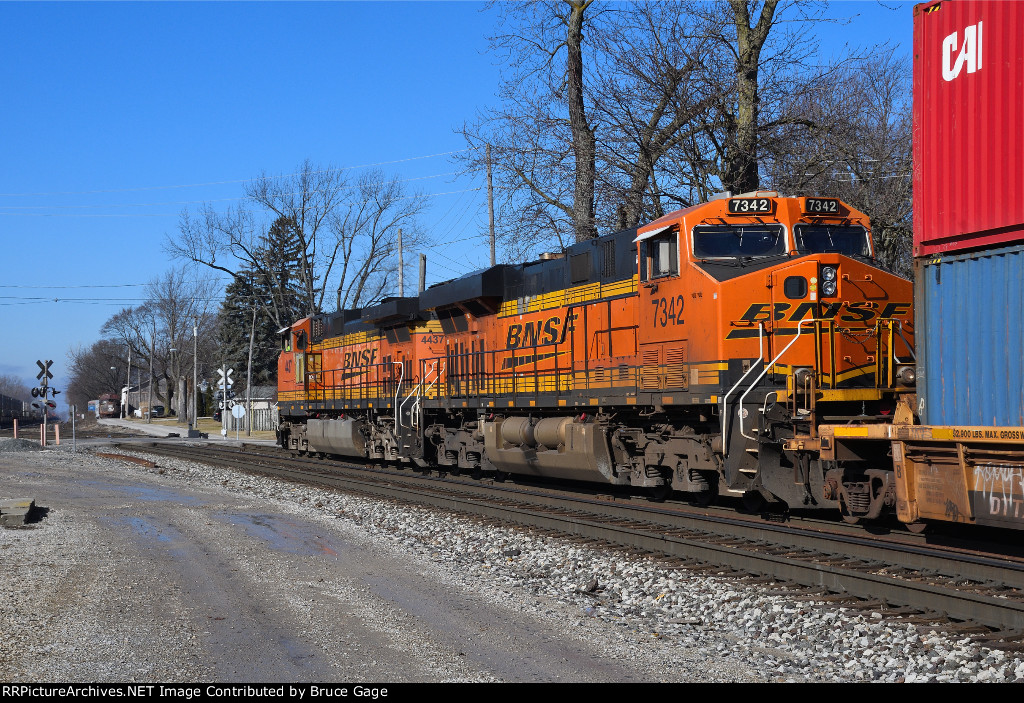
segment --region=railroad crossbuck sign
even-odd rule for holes
[[[218,388],[222,390],[231,389],[233,382],[232,377],[233,369],[227,369],[225,374],[225,370],[221,368],[217,370],[221,380],[218,381]]]
[[[53,376],[49,369],[52,364],[52,360],[47,360],[44,362],[40,360],[37,360],[37,364],[41,370],[37,376],[37,380],[41,380],[45,383],[44,377],[52,380]]]

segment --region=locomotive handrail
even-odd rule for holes
[[[730,415],[727,408],[727,404],[728,398],[755,368],[753,364],[722,398],[722,415],[723,419],[722,442],[722,446],[723,456],[728,457],[727,435]],[[763,363],[764,339],[764,321],[758,321],[759,335],[759,354],[758,361]],[[800,336],[796,335],[797,339]]]
[[[427,392],[429,388],[423,390],[423,394],[419,393],[428,374],[424,374],[412,391],[403,398],[401,405],[397,407],[396,416],[396,421],[398,428],[402,427],[400,420],[402,411],[406,403],[414,394],[416,397],[410,412],[414,419],[418,413],[421,396]],[[434,361],[431,367],[432,372],[437,369],[437,361]],[[419,426],[413,421],[410,427],[415,429]],[[440,372],[438,372],[435,381],[440,378]]]
[[[400,392],[402,383],[404,379],[404,362],[400,361],[393,361],[392,364],[401,366],[401,373],[396,388],[394,406],[396,411],[395,416],[396,426],[400,428],[401,427],[398,401],[398,396]]]
[[[916,354],[913,347],[906,339],[903,333],[903,321],[897,318],[893,318],[892,321],[896,325],[897,333],[903,342],[909,353],[912,361],[916,362]],[[897,363],[903,363],[893,352],[893,356]]]
[[[800,328],[806,323],[816,324],[818,320],[812,318],[798,321],[797,333],[787,346],[764,368],[759,376],[754,380],[746,391],[740,398],[739,405],[741,412],[739,413],[740,421],[740,432],[743,437],[750,440],[756,440],[757,438],[745,434],[743,426],[743,417],[742,410],[743,402],[746,397],[756,385],[779,360],[793,345],[800,338],[801,334]],[[722,448],[725,449],[724,443]]]

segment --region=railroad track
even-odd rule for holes
[[[575,495],[553,489],[421,475],[412,472],[303,458],[277,451],[155,444],[144,447],[136,444],[123,447],[263,475],[421,505],[537,528],[594,542],[661,555],[674,567],[745,575],[765,581],[779,580],[816,593],[819,600],[844,600],[854,607],[913,622],[934,623],[945,630],[972,635],[978,641],[999,642],[1002,648],[1018,648],[1013,643],[1024,638],[1024,559],[1009,553],[983,553],[962,547],[927,544],[919,535],[870,536],[866,531],[779,523],[679,505],[656,504],[606,495]]]

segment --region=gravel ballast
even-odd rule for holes
[[[665,566],[652,558],[599,549],[513,527],[499,526],[436,511],[371,500],[132,451],[158,464],[153,468],[61,450],[10,453],[0,439],[0,494],[32,497],[49,512],[32,528],[0,530],[0,618],[9,627],[0,641],[0,680],[151,681],[229,680],[508,681],[1007,681],[1024,678],[1024,661],[1018,656],[941,635],[938,630],[777,592],[779,587],[754,586]]]

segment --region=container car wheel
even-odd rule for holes
[[[929,526],[927,522],[920,520],[909,523],[904,523],[905,528],[910,532],[914,534],[921,534],[925,532]]]

